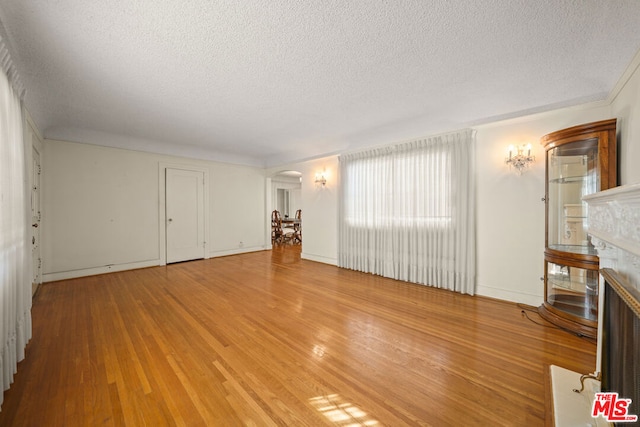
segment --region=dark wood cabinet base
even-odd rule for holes
[[[597,336],[597,323],[593,326],[589,326],[569,319],[556,314],[544,304],[538,307],[538,314],[544,319],[561,328],[573,333],[577,335],[595,339]]]

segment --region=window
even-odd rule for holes
[[[338,265],[344,267],[381,275],[473,294],[475,286],[475,227],[473,155],[473,131],[462,131],[457,133],[415,141],[340,157],[341,188],[339,230]]]
[[[343,199],[345,220],[349,225],[363,227],[399,226],[404,227],[415,225],[445,226],[451,222],[451,156],[444,150],[436,150],[432,153],[416,152],[399,152],[389,150],[380,155],[368,158],[359,158],[344,165],[342,181],[344,185]]]

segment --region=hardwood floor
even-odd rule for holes
[[[293,246],[267,251],[43,284],[33,304],[33,336],[0,412],[0,426],[76,426],[119,425],[136,426],[327,425],[537,426],[545,422],[545,369],[550,363],[583,373],[595,368],[595,344],[560,330],[538,325],[525,318],[516,304],[463,295],[374,276],[299,259],[299,247]],[[542,322],[533,311],[528,315]]]

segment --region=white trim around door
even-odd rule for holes
[[[167,170],[180,170],[201,173],[203,178],[203,196],[204,200],[203,207],[204,230],[203,243],[203,258],[209,258],[208,242],[210,233],[209,182],[209,169],[186,164],[177,164],[160,162],[158,170],[159,196],[158,216],[159,220],[159,243],[160,265],[167,265],[167,233],[166,229],[168,219],[166,213],[167,203],[166,182]]]

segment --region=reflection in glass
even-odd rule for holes
[[[594,138],[553,148],[547,151],[548,161],[548,193],[549,213],[548,248],[579,254],[595,255],[595,251],[589,240],[586,230],[587,207],[582,198],[597,191],[600,185],[597,161],[598,151],[598,140]]]
[[[547,262],[547,293],[546,298],[547,302],[557,309],[569,314],[582,317],[593,321],[597,320],[598,300],[598,271]]]

